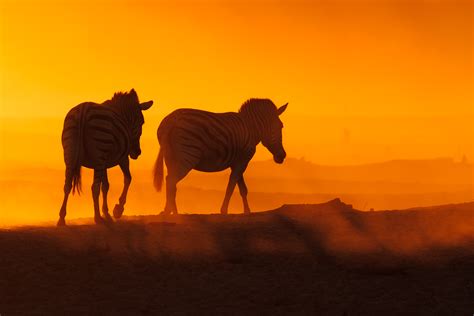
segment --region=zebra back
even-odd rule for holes
[[[66,166],[66,173],[72,173],[73,194],[76,190],[80,193],[80,167],[84,166],[95,169],[109,168],[118,164],[129,155],[135,160],[141,153],[139,142],[144,121],[142,111],[151,107],[153,100],[140,104],[136,92],[132,89],[129,93],[116,92],[111,99],[100,104],[90,102],[82,103],[70,110],[65,119],[62,136],[62,141],[64,152],[64,158]]]

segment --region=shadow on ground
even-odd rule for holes
[[[109,227],[99,227],[92,225],[73,225],[64,228],[48,227],[34,227],[0,230],[0,315],[32,314],[233,314],[384,315],[471,315],[474,311],[474,203],[402,211],[360,212],[337,199],[326,203],[314,205],[286,205],[276,210],[249,215],[196,215],[129,217]]]

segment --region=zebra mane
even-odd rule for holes
[[[117,92],[115,93],[110,101],[111,104],[119,105],[119,106],[123,105],[134,104],[139,104],[139,100],[137,94],[133,88],[130,92]]]
[[[246,114],[244,113],[254,112],[255,110],[264,111],[270,111],[274,110],[276,112],[277,108],[273,102],[269,99],[268,99],[251,98],[242,104],[238,112]]]

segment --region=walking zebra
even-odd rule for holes
[[[144,121],[142,111],[149,109],[154,101],[140,103],[136,92],[133,88],[129,93],[115,93],[112,99],[100,104],[89,102],[81,103],[70,110],[66,116],[62,133],[62,143],[66,168],[65,176],[64,197],[59,216],[58,226],[65,225],[66,208],[68,197],[72,189],[80,194],[81,190],[81,166],[94,169],[94,178],[92,186],[92,191],[94,206],[94,220],[98,224],[113,220],[108,213],[107,196],[109,185],[107,174],[107,168],[119,165],[124,175],[124,187],[118,203],[113,210],[114,217],[118,218],[123,214],[128,189],[131,182],[131,176],[129,168],[129,156],[136,160],[141,153],[140,144],[140,138]],[[103,197],[102,212],[105,218],[101,217],[99,210],[99,196],[101,188]]]
[[[244,180],[243,174],[256,151],[256,146],[261,142],[273,155],[274,161],[282,164],[286,156],[282,143],[282,131],[283,125],[279,117],[286,109],[288,103],[278,109],[270,99],[250,99],[243,104],[238,112],[215,113],[193,109],[179,109],[173,112],[162,121],[158,129],[157,134],[160,145],[160,150],[155,164],[154,177],[155,188],[160,191],[162,186],[163,178],[163,161],[165,161],[168,171],[166,179],[166,203],[163,214],[177,213],[176,198],[176,185],[182,179],[193,169],[206,172],[216,172],[231,168],[231,172],[221,210],[222,215],[227,213],[230,198],[237,183],[242,199],[245,213],[250,213],[247,197],[247,187]]]

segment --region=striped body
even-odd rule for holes
[[[179,109],[167,116],[162,122],[158,130],[158,138],[161,146],[169,148],[168,152],[174,156],[169,159],[177,160],[186,165],[200,171],[209,172],[222,171],[238,163],[243,160],[250,160],[255,152],[256,144],[247,126],[238,113],[214,113],[205,111],[190,109]]]
[[[94,103],[86,102],[78,105],[69,111],[65,119],[62,137],[62,143],[64,151],[64,158],[66,165],[72,165],[78,162],[82,166],[94,169],[106,169],[117,165],[127,157],[130,151],[131,145],[131,139],[124,119],[110,107]]]
[[[89,102],[81,103],[70,110],[65,118],[62,135],[62,144],[64,152],[64,159],[66,167],[63,204],[60,211],[58,225],[65,225],[66,207],[69,194],[71,190],[81,192],[81,166],[94,169],[94,181],[92,187],[95,220],[97,224],[105,221],[100,215],[98,202],[100,191],[102,191],[104,201],[102,211],[107,221],[113,221],[108,213],[107,196],[109,186],[106,169],[119,165],[124,175],[124,188],[118,203],[114,209],[114,215],[117,219],[122,215],[127,193],[131,180],[131,176],[129,168],[129,156],[133,159],[137,159],[141,152],[139,140],[142,132],[142,126],[144,122],[142,111],[152,106],[152,101],[140,104],[136,93],[133,89],[127,93],[115,93],[112,99],[100,104]]]
[[[261,142],[273,155],[276,163],[282,163],[286,155],[282,143],[282,136],[281,132],[283,125],[278,116],[285,110],[287,105],[277,109],[273,102],[267,99],[251,99],[242,105],[239,112],[215,113],[193,109],[179,109],[168,115],[160,124],[157,133],[160,149],[155,166],[155,172],[154,183],[157,190],[161,190],[163,179],[163,163],[166,162],[168,173],[166,180],[166,189],[167,193],[164,213],[177,213],[177,208],[175,200],[176,192],[176,185],[192,169],[207,172],[216,172],[231,168],[231,172],[225,198],[221,209],[221,213],[226,213],[231,195],[237,183],[242,196],[245,213],[250,212],[247,200],[247,188],[243,176],[248,164],[256,152],[256,146]]]

